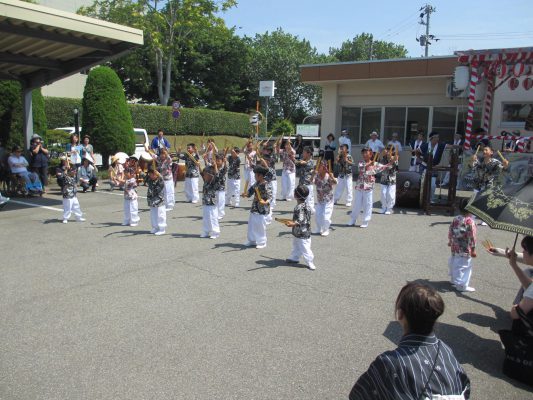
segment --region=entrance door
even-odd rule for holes
[[[407,111],[407,115],[406,144],[409,144],[411,141],[416,140],[417,135],[419,132],[423,133],[426,140],[428,132],[427,132],[429,120],[429,107],[408,107]]]

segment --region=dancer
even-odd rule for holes
[[[353,160],[351,155],[349,154],[348,145],[345,144],[340,146],[339,153],[337,158],[338,178],[337,176],[338,183],[335,190],[334,203],[337,203],[341,198],[346,189],[346,207],[351,207],[353,198]]]
[[[283,164],[282,175],[282,183],[281,198],[287,201],[291,201],[293,200],[295,185],[295,174],[296,168],[295,163],[296,151],[292,148],[290,140],[287,140],[284,144],[284,148],[280,149],[280,141],[277,146],[276,150],[279,155],[281,159]]]
[[[318,233],[322,236],[328,236],[330,232],[329,228],[331,223],[331,218],[333,211],[334,204],[333,197],[333,187],[337,182],[337,181],[327,167],[326,161],[319,163],[318,172],[314,178],[314,183],[316,187],[317,193],[316,214],[315,212],[316,226],[314,233]]]
[[[159,149],[159,153],[158,157],[153,150],[149,150],[151,154],[153,159],[157,165],[157,169],[161,176],[164,182],[165,192],[164,191],[165,199],[165,203],[166,211],[172,211],[174,207],[175,201],[174,184],[172,170],[172,160],[170,156],[166,147],[161,147]]]
[[[186,168],[185,179],[185,185],[184,185],[186,200],[191,203],[196,204],[199,200],[199,195],[198,182],[200,174],[200,159],[198,152],[194,143],[189,143],[187,146],[186,152],[180,155],[179,158],[184,160]]]
[[[73,212],[78,222],[82,222],[86,220],[83,215],[77,196],[77,171],[75,166],[73,166],[68,169],[68,171],[63,177],[63,184],[61,188],[63,200],[63,223],[67,224],[70,217]]]
[[[270,206],[269,213],[266,218],[266,224],[268,225],[272,223],[272,215],[276,204],[277,186],[275,163],[276,159],[274,154],[273,156],[273,149],[271,145],[267,143],[261,150],[261,158],[258,158],[257,162],[261,164],[265,168],[269,171],[267,173],[265,176],[265,180],[271,188],[272,194],[272,200]]]
[[[269,170],[261,166],[257,166],[254,170],[255,178],[255,182],[253,186],[249,188],[247,192],[242,194],[243,197],[249,197],[254,196],[250,212],[248,223],[247,241],[244,245],[248,247],[254,246],[258,249],[262,249],[266,247],[267,243],[266,226],[266,218],[270,211],[270,205],[272,198],[272,192],[271,185],[267,184],[265,177]]]
[[[310,270],[315,270],[316,268],[313,262],[314,260],[314,255],[311,249],[311,238],[310,233],[311,215],[311,211],[306,201],[309,191],[306,185],[299,185],[296,189],[294,195],[297,201],[297,204],[294,209],[292,221],[285,222],[286,226],[291,227],[293,236],[294,236],[292,250],[290,257],[286,261],[289,263],[298,263],[300,258],[303,257]]]
[[[449,273],[452,285],[460,292],[475,292],[474,288],[469,286],[472,272],[472,258],[476,257],[476,247],[477,235],[475,222],[471,215],[466,209],[469,199],[463,198],[459,204],[459,209],[461,214],[455,217],[449,227],[448,240],[448,245],[451,249],[451,255],[449,259]]]
[[[306,198],[306,202],[311,210],[312,214],[316,213],[315,212],[314,201],[314,191],[312,183],[313,176],[313,172],[315,168],[315,164],[312,158],[312,149],[307,146],[303,148],[302,159],[296,161],[296,174],[299,178],[299,185],[305,185],[309,190],[309,194]]]
[[[207,166],[200,173],[203,179],[202,210],[202,232],[200,236],[202,238],[209,238],[214,239],[218,238],[220,234],[219,219],[217,203],[217,193],[218,183],[216,177],[218,172],[216,163],[211,166]]]
[[[124,188],[124,220],[122,224],[124,226],[128,225],[132,227],[138,226],[140,219],[138,213],[138,197],[136,189],[138,184],[137,185],[136,173],[134,167],[129,167],[125,169],[125,180],[123,184]]]
[[[234,207],[239,207],[240,201],[240,157],[239,159],[240,150],[238,147],[234,147],[231,152],[227,159],[228,169],[227,178],[228,176],[228,186],[226,194],[226,203]]]
[[[244,150],[245,161],[244,168],[244,184],[245,192],[251,187],[252,187],[255,182],[255,178],[254,169],[256,165],[256,158],[257,154],[253,146],[252,140],[249,140],[246,144]]]
[[[225,216],[226,178],[226,174],[228,169],[226,157],[227,149],[226,149],[223,154],[215,153],[215,162],[214,164],[216,173],[215,180],[216,180],[217,192],[216,202],[218,210],[218,219],[221,220]]]
[[[398,169],[398,154],[397,152],[398,148],[390,144],[387,147],[386,152],[382,158],[382,163],[385,164],[392,163],[391,167],[383,170],[381,176],[380,182],[381,186],[381,200],[382,208],[381,213],[387,215],[391,215],[396,199],[396,181]],[[395,160],[393,162],[392,160],[394,156]]]
[[[162,177],[153,164],[148,167],[148,176],[147,183],[148,187],[147,194],[147,200],[150,211],[151,224],[152,228],[150,233],[155,234],[157,236],[165,234],[166,224],[165,192],[165,184]]]

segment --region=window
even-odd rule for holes
[[[456,125],[457,107],[434,107],[433,116],[433,123],[432,130],[438,132],[441,143],[453,143],[453,141]]]
[[[371,131],[377,131],[379,135],[381,124],[381,108],[365,108],[362,112],[361,135],[360,142],[358,143],[362,144],[366,143],[370,138]]]
[[[523,129],[529,130],[533,130],[533,103],[503,103],[502,112],[501,126],[505,127]]]
[[[424,133],[426,139],[428,132],[427,133],[429,118],[429,107],[408,107],[407,112],[407,128],[406,137],[407,143],[416,140],[418,132]]]
[[[361,108],[351,108],[343,107],[342,110],[341,125],[341,129],[346,129],[351,140],[353,144],[359,143],[360,125],[360,120]]]
[[[464,136],[466,129],[466,125],[467,113],[468,109],[461,106],[458,110],[458,115],[456,132],[460,133]],[[481,112],[481,107],[477,105],[474,109],[473,124],[472,123],[473,131],[478,128],[482,127]]]
[[[406,143],[405,135],[406,107],[385,107],[384,140],[385,145],[392,137],[392,133],[397,132],[399,135],[399,140],[402,144]]]

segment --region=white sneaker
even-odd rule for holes
[[[458,291],[463,292],[475,292],[476,290],[475,288],[467,286],[456,286]]]
[[[62,223],[65,224],[69,223],[68,222],[68,220],[67,219],[63,219]]]
[[[82,222],[86,221],[86,219],[82,217],[78,218],[77,219],[78,222]]]
[[[368,223],[363,223],[365,224],[361,224],[360,227],[361,228],[367,228],[368,227]]]
[[[164,230],[162,231],[158,231],[153,234],[157,236],[164,235],[166,232]]]
[[[330,231],[328,230],[323,232],[322,231],[321,236],[325,236],[324,237],[329,235],[330,233]]]
[[[256,245],[256,249],[261,249],[266,248],[267,244],[266,246],[266,242],[265,244],[258,244]]]
[[[139,226],[138,225],[138,223],[133,223],[128,226],[133,227]]]
[[[481,221],[479,225],[482,226],[487,226],[487,223],[483,221]]]
[[[158,231],[155,229],[151,229],[150,232],[152,234],[154,234]]]
[[[346,207],[351,207],[352,205],[352,203],[346,203]]]
[[[389,210],[387,210],[387,212],[386,210],[384,214],[387,215],[391,215],[391,211]]]
[[[312,263],[311,262],[308,266],[309,269],[311,270],[315,270],[316,268],[316,266]]]
[[[209,238],[212,239],[216,239],[221,235],[219,234],[212,234],[214,235],[210,235]]]

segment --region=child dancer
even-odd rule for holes
[[[157,235],[157,236],[165,234],[166,224],[165,192],[165,183],[160,173],[151,165],[148,169],[148,176],[147,185],[148,183],[147,199],[150,210],[151,225],[152,227],[150,233]]]
[[[354,226],[360,214],[361,210],[363,210],[363,221],[360,227],[363,228],[367,228],[372,215],[373,195],[373,191],[375,180],[375,175],[386,168],[390,168],[391,164],[383,165],[372,161],[373,153],[370,148],[366,147],[362,149],[363,161],[359,162],[358,167],[359,172],[357,181],[355,185],[355,200],[351,215],[351,219],[348,226]],[[393,161],[397,156],[391,158]]]
[[[124,196],[124,222],[122,223],[123,227],[128,225],[132,227],[138,226],[138,223],[140,220],[138,213],[138,197],[136,189],[137,185],[136,172],[134,167],[129,167],[125,169]]]
[[[316,268],[313,262],[314,256],[311,247],[310,227],[311,217],[311,211],[305,200],[310,193],[306,185],[299,185],[296,189],[294,195],[297,201],[297,204],[293,212],[293,220],[285,222],[288,227],[292,227],[293,241],[293,245],[291,255],[286,261],[289,263],[298,263],[300,258],[303,257],[310,270],[315,270]]]
[[[333,197],[333,185],[337,183],[337,181],[330,172],[327,167],[326,161],[322,161],[318,168],[318,173],[314,178],[314,182],[317,192],[317,198],[315,218],[316,220],[316,230],[312,233],[318,233],[322,236],[328,236],[330,232],[329,228],[331,223],[331,218],[334,206]]]
[[[158,171],[162,177],[164,182],[165,192],[165,201],[166,211],[172,211],[174,207],[175,201],[174,184],[172,170],[172,160],[170,156],[166,147],[159,148],[159,156],[155,157],[155,152],[153,156],[156,159]]]
[[[228,188],[226,194],[226,203],[234,207],[239,207],[240,201],[240,160],[239,156],[240,150],[238,147],[234,147],[231,152],[227,159],[228,169]]]
[[[272,223],[272,216],[274,208],[276,203],[275,200],[277,192],[277,186],[275,164],[275,157],[272,155],[273,149],[268,143],[262,150],[262,157],[257,160],[262,166],[268,170],[264,178],[268,185],[270,185],[272,193],[272,201],[270,205],[269,213],[266,218],[266,224],[268,225]]]
[[[299,185],[308,186],[309,194],[306,198],[306,202],[311,210],[312,214],[316,213],[315,212],[314,201],[314,192],[312,184],[313,172],[315,167],[315,163],[312,159],[312,149],[307,146],[303,148],[302,159],[296,161],[296,174],[299,178]]]
[[[456,287],[459,292],[475,292],[474,288],[469,286],[472,270],[472,258],[477,256],[475,250],[477,237],[476,226],[475,222],[471,215],[465,208],[468,203],[468,199],[462,199],[459,204],[460,214],[454,218],[449,228],[448,239],[448,245],[451,249],[451,255],[449,259],[449,273],[452,285]]]
[[[270,211],[270,203],[272,199],[272,193],[271,186],[265,180],[265,176],[269,170],[261,166],[257,166],[254,170],[255,178],[256,181],[253,186],[248,189],[247,193],[242,194],[243,197],[249,197],[254,196],[249,218],[248,223],[247,241],[244,245],[248,247],[254,246],[258,249],[262,249],[266,247],[267,243],[266,228],[266,218]]]
[[[398,170],[398,160],[392,161],[392,157],[397,156],[396,152],[397,148],[392,145],[387,145],[386,152],[382,158],[382,163],[385,164],[392,162],[391,167],[383,170],[381,176],[380,182],[381,186],[381,199],[382,207],[381,214],[390,215],[395,204],[396,194],[396,178]]]
[[[295,159],[296,153],[291,145],[290,140],[287,140],[284,145],[284,149],[280,149],[280,144],[278,143],[276,150],[280,156],[283,163],[282,176],[282,189],[281,198],[287,201],[291,201],[293,198],[295,186],[295,170],[296,172]]]
[[[245,186],[246,190],[251,187],[252,187],[255,182],[255,178],[254,169],[256,165],[256,151],[254,150],[252,141],[251,140],[247,142],[244,151],[245,158],[244,171],[244,176]]]
[[[225,190],[226,182],[226,174],[228,169],[227,165],[226,154],[226,150],[223,155],[217,153],[215,156],[215,168],[216,174],[215,178],[217,187],[217,195],[216,202],[218,210],[218,219],[221,220],[225,215],[225,200],[226,194]]]
[[[346,206],[351,208],[353,197],[353,178],[352,173],[353,161],[352,157],[349,153],[347,144],[340,145],[339,153],[337,158],[338,172],[339,170],[337,181],[338,179],[338,184],[335,190],[334,201],[335,205],[341,198],[345,189],[346,189]]]
[[[198,203],[199,199],[199,195],[198,182],[200,174],[200,159],[196,147],[194,143],[188,143],[186,152],[179,157],[184,160],[186,165],[185,184],[185,192],[186,200],[194,204]]]
[[[206,167],[201,173],[204,182],[202,200],[203,225],[202,232],[200,236],[202,238],[208,237],[212,239],[218,238],[220,234],[218,208],[216,203],[217,197],[217,189],[218,185],[216,177],[217,173],[216,164]]]
[[[63,223],[67,224],[70,217],[73,212],[78,222],[82,222],[86,220],[83,216],[77,196],[77,170],[73,165],[63,177],[63,184],[61,188],[63,200]]]

